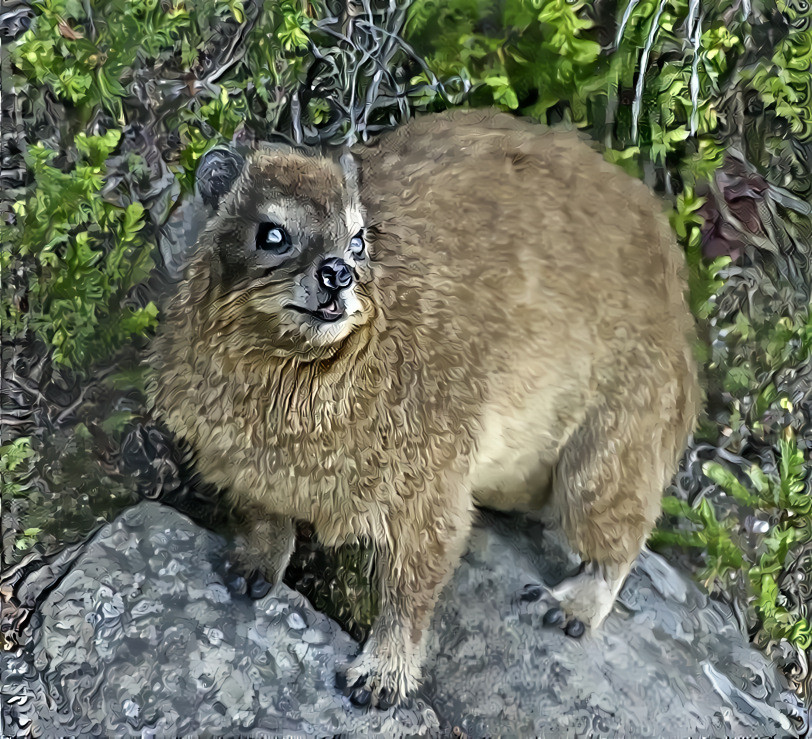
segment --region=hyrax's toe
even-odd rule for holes
[[[545,626],[554,626],[560,628],[569,636],[575,638],[580,638],[585,632],[586,628],[584,624],[581,620],[568,616],[564,609],[556,605],[547,610],[542,619]]]
[[[382,688],[378,695],[378,707],[382,710],[387,710],[392,707],[393,703],[390,699],[389,692],[386,688]]]
[[[248,578],[247,583],[248,595],[252,598],[257,600],[262,598],[270,592],[273,587],[273,584],[267,581],[261,573],[255,572]]]
[[[366,707],[370,704],[372,696],[372,692],[365,688],[361,687],[353,690],[350,695],[350,701],[356,706],[361,708]]]
[[[563,609],[557,606],[555,606],[546,611],[542,619],[544,624],[548,626],[562,626],[566,624],[566,615]]]
[[[519,599],[524,602],[530,603],[535,602],[540,600],[544,594],[544,590],[543,586],[535,584],[527,584],[522,590],[519,596]]]
[[[244,576],[237,573],[231,572],[226,575],[223,581],[230,592],[235,595],[245,595],[247,591],[247,582]]]
[[[229,552],[227,556],[223,567],[224,573],[224,582],[228,589],[234,594],[241,595],[245,595],[248,590],[248,584],[245,570],[239,560],[235,557],[233,552]]]
[[[571,619],[567,624],[564,630],[567,635],[573,638],[577,639],[584,635],[586,628],[583,622],[577,619]]]

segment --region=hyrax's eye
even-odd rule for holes
[[[282,227],[273,223],[261,223],[257,229],[256,238],[256,248],[271,252],[277,254],[282,254],[288,251],[291,247],[291,241],[290,236],[286,230]]]
[[[363,254],[365,248],[365,244],[362,231],[360,231],[351,239],[350,246],[350,252],[355,255],[359,255]]]

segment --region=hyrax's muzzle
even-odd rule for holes
[[[353,281],[353,274],[348,264],[342,259],[333,257],[324,260],[317,270],[317,279],[320,287],[332,294],[336,295],[342,290],[350,286]]]
[[[318,307],[314,311],[295,305],[289,306],[300,312],[309,314],[325,322],[335,322],[344,315],[345,307],[341,294],[342,291],[352,286],[355,280],[353,272],[349,265],[341,258],[331,257],[323,260],[318,267],[315,274],[318,288]]]
[[[324,321],[336,321],[343,315],[345,306],[341,296],[341,291],[351,286],[354,280],[352,271],[348,264],[341,258],[332,257],[326,259],[321,263],[316,272],[317,281],[319,286],[319,307],[315,314]]]

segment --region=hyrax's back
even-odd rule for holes
[[[642,184],[606,162],[575,133],[553,131],[506,115],[472,111],[420,118],[361,151],[364,202],[379,233],[375,258],[385,267],[379,283],[386,303],[394,305],[413,289],[420,291],[420,341],[433,346],[430,357],[442,364],[463,344],[485,379],[469,480],[478,503],[500,508],[536,508],[549,494],[574,547],[588,560],[607,564],[600,574],[613,596],[659,514],[659,500],[695,421],[699,398],[691,349],[692,321],[683,298],[682,258],[665,219],[662,204]],[[583,614],[578,593],[562,598]]]

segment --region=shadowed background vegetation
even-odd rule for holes
[[[284,136],[294,142],[336,145],[361,141],[422,111],[493,105],[546,123],[581,128],[610,159],[662,194],[688,261],[691,305],[701,331],[697,352],[704,366],[709,408],[664,505],[665,517],[650,543],[696,575],[708,590],[731,602],[756,643],[777,661],[800,694],[808,694],[812,549],[812,504],[807,473],[812,432],[812,268],[812,75],[812,11],[806,0],[611,0],[416,0],[410,3],[217,0],[43,0],[7,5],[3,12],[2,233],[2,428],[3,574],[0,586],[6,624],[28,618],[14,588],[54,554],[144,496],[159,498],[212,525],[219,517],[212,493],[195,482],[186,455],[143,416],[143,373],[137,360],[160,316],[160,301],[177,269],[196,214],[195,172],[202,155],[216,145]],[[299,549],[286,579],[359,636],[375,607],[365,586],[365,557],[355,549],[330,558],[301,530]]]

